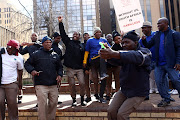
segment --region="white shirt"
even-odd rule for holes
[[[6,47],[5,49],[5,54],[2,54],[2,75],[1,84],[9,84],[14,82],[17,81],[17,70],[22,70],[24,66],[23,65],[23,58],[21,54],[18,54],[18,56],[13,55],[9,55],[7,52]]]

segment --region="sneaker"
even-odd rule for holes
[[[170,101],[166,102],[168,101],[162,100],[161,101],[157,106],[160,107],[165,107],[169,105],[170,105]]]
[[[175,98],[174,100],[171,96],[170,101],[175,102]]]
[[[58,101],[58,104],[62,104],[62,102],[60,101]]]
[[[157,94],[159,94],[159,91],[157,90],[154,92]]]
[[[104,98],[100,97],[99,100],[100,103],[106,103],[106,100]]]
[[[86,106],[86,104],[83,100],[83,102],[81,102],[81,106]]]
[[[73,98],[72,106],[77,106],[76,98]]]
[[[38,107],[38,105],[37,103],[35,107]]]
[[[18,100],[18,104],[21,104],[23,102],[20,100]]]
[[[151,88],[149,91],[150,95],[151,94],[154,92]]]
[[[178,92],[175,88],[172,93],[173,95],[177,95],[178,93]]]
[[[94,95],[97,100],[99,100],[99,98],[100,98],[98,94],[96,94]]]
[[[77,106],[77,102],[73,102],[72,105],[73,106]]]
[[[87,97],[85,100],[87,103],[91,101],[91,97]]]
[[[111,97],[110,96],[106,96],[106,100],[109,101],[110,101]]]

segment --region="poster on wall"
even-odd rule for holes
[[[141,28],[144,21],[143,15],[141,7],[140,2],[139,0],[112,0],[113,2],[114,8],[115,10],[118,23],[121,30],[122,31],[126,32],[140,28]]]

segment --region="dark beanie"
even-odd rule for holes
[[[59,36],[62,36],[57,32],[56,31],[53,35],[54,39],[55,38]]]
[[[121,36],[118,32],[114,30],[112,33],[113,40],[116,36]]]
[[[44,38],[43,36],[42,43],[42,44],[47,40],[53,41],[52,40],[50,37],[46,36]]]
[[[136,32],[132,31],[131,31],[127,33],[126,33],[123,38],[123,39],[126,38],[131,39],[133,41],[139,41],[140,37],[139,36]]]

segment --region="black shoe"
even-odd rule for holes
[[[87,97],[85,100],[87,103],[91,101],[91,97]]]
[[[72,106],[77,106],[76,98],[73,98]]]
[[[98,94],[96,94],[94,95],[97,100],[99,100],[99,98],[100,98]]]
[[[106,96],[106,100],[109,101],[110,101],[111,97],[110,96]]]
[[[84,96],[81,96],[81,106],[86,106],[86,103],[84,101]]]
[[[58,101],[58,104],[62,104],[62,102],[60,101]]]
[[[21,104],[23,102],[20,100],[18,100],[18,104]]]
[[[100,97],[99,99],[100,103],[106,103],[106,100],[104,98]]]
[[[171,96],[170,101],[175,102],[175,98],[174,100]]]
[[[161,101],[157,106],[160,107],[165,107],[169,105],[170,105],[170,101],[166,102],[168,101],[162,100]]]
[[[38,107],[38,105],[37,103],[35,107]]]
[[[146,96],[144,100],[149,100],[149,96]]]

